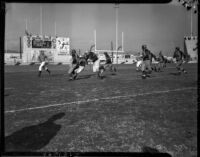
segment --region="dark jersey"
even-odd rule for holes
[[[87,55],[86,59],[88,60],[89,59],[93,61],[91,62],[95,62],[97,59],[98,61],[98,59],[97,55],[93,52],[89,52]]]
[[[159,60],[160,62],[164,62],[165,60],[164,55],[163,57],[162,53],[159,53]]]
[[[145,49],[142,53],[143,58],[144,62],[146,60],[151,60],[152,56],[151,57],[151,52],[147,49]]]
[[[153,57],[156,61],[156,56],[152,53],[149,51],[150,53],[150,61],[152,61]]]
[[[111,64],[112,62],[110,56],[107,54],[105,54],[106,62],[106,64]]]
[[[84,57],[80,57],[79,60],[79,65],[81,66],[85,66],[87,63],[86,59]]]
[[[72,64],[77,64],[78,62],[78,58],[77,54],[73,53],[75,54],[72,54]]]
[[[38,58],[39,62],[43,62],[47,60],[47,56],[43,54],[44,55],[40,54]]]
[[[183,52],[179,50],[175,50],[173,57],[174,59],[175,57],[177,62],[178,61],[182,60],[183,56],[184,58],[185,56]]]

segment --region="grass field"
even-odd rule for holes
[[[52,73],[51,77],[44,71],[41,78],[37,78],[38,65],[30,66],[5,66],[5,133],[6,151],[39,151],[84,152],[142,152],[150,150],[168,153],[174,157],[188,157],[197,156],[197,64],[190,64],[184,65],[189,74],[177,75],[175,65],[171,63],[163,72],[157,73],[153,72],[150,78],[144,80],[140,78],[141,73],[135,71],[135,65],[117,65],[117,75],[112,75],[108,72],[105,73],[105,78],[101,80],[96,78],[89,67],[74,81],[68,81],[67,65],[48,65]]]

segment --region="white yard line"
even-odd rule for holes
[[[5,113],[12,113],[25,111],[32,110],[48,108],[53,107],[63,106],[73,104],[80,104],[85,103],[94,102],[102,100],[107,100],[116,99],[132,97],[143,96],[155,94],[166,93],[179,91],[188,90],[197,90],[197,88],[195,87],[188,87],[186,88],[181,88],[168,90],[160,91],[154,91],[145,93],[141,93],[133,95],[114,96],[101,98],[97,98],[84,100],[80,101],[76,101],[64,103],[61,103],[48,105],[36,107],[25,108],[16,110],[13,110],[5,111]]]

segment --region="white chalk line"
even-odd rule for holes
[[[194,90],[198,88],[196,87],[189,87],[185,88],[181,88],[169,90],[159,91],[155,91],[151,92],[143,93],[132,95],[115,96],[110,97],[98,98],[91,99],[79,101],[67,102],[68,103],[53,104],[44,106],[34,107],[26,108],[17,110],[13,110],[5,111],[5,113],[12,113],[26,111],[31,110],[42,109],[51,107],[55,107],[68,105],[73,104],[80,104],[92,102],[103,100],[117,99],[131,97],[135,97],[148,95],[157,94],[173,92],[187,90]]]

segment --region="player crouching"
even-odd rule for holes
[[[48,61],[48,57],[44,54],[44,51],[40,51],[40,56],[39,54],[38,59],[40,63],[38,76],[40,77],[43,69],[45,69],[49,74],[49,76],[51,72],[50,71],[47,66]]]

